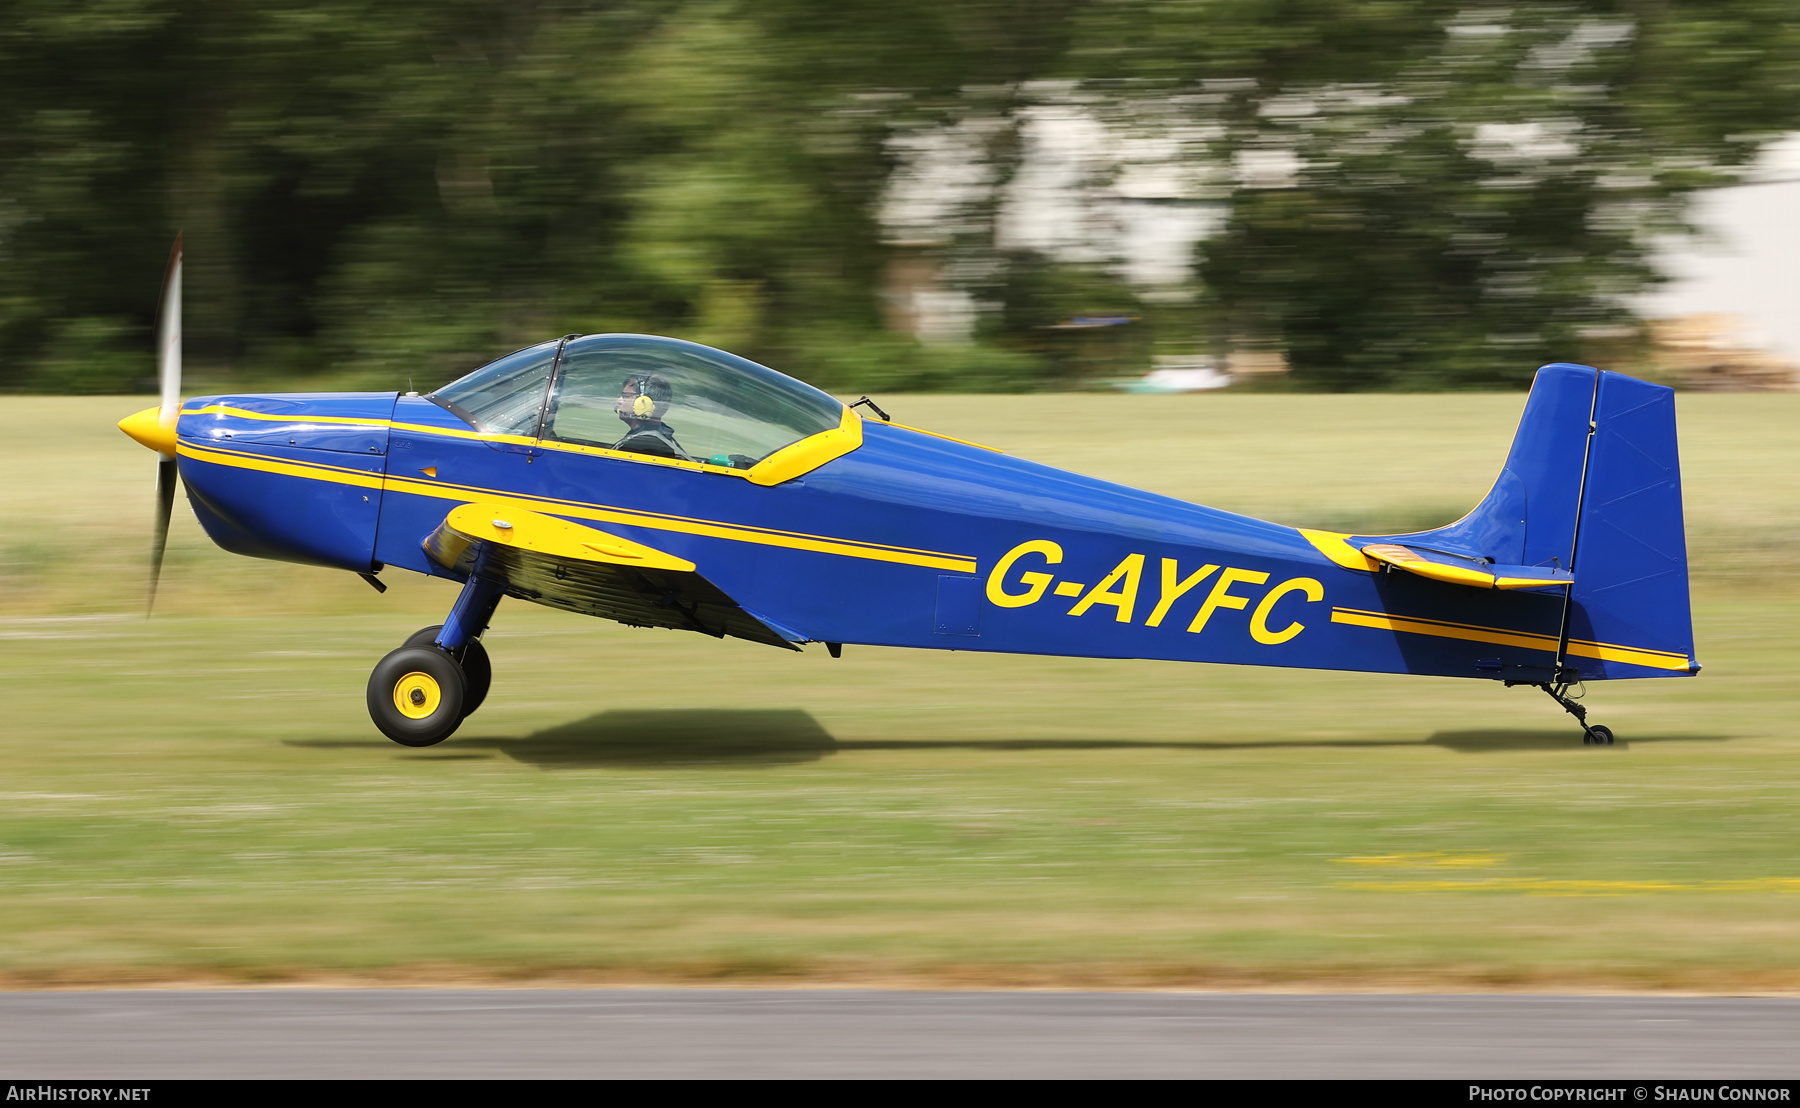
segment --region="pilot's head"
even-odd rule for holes
[[[622,384],[620,397],[615,407],[620,419],[633,427],[660,422],[666,414],[673,395],[671,386],[661,374],[642,372],[630,374]]]

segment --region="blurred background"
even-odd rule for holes
[[[1800,848],[1793,838],[1800,605],[1799,317],[1800,27],[1792,0],[1492,4],[1425,0],[758,0],[469,3],[465,0],[0,0],[0,389],[2,398],[0,517],[0,989],[74,984],[651,982],[1742,991],[1800,990]],[[1378,535],[1448,523],[1490,487],[1537,365],[1576,359],[1714,393],[1679,400],[1700,681],[1611,682],[1589,702],[1622,742],[1595,749],[1543,697],[1479,681],[851,647],[841,659],[634,629],[508,601],[486,639],[498,672],[488,705],[440,748],[397,748],[366,720],[368,667],[454,600],[451,582],[403,578],[379,598],[352,574],[229,556],[177,511],[153,620],[143,618],[154,460],[113,426],[151,391],[158,284],[176,231],[186,232],[186,391],[434,387],[516,347],[567,332],[660,331],[728,348],[840,393],[874,392],[895,418],[1075,471],[1283,523]]]
[[[732,349],[833,390],[1017,391],[1106,387],[1289,390],[1522,388],[1542,362],[1581,359],[1698,387],[1791,388],[1799,344],[1769,275],[1740,267],[1723,304],[1692,296],[1737,243],[1689,235],[1738,218],[1754,253],[1772,216],[1790,210],[1800,112],[1800,24],[1787,0],[1679,0],[1492,4],[1459,0],[877,0],[704,0],[320,0],[6,0],[0,13],[0,390],[114,393],[149,387],[157,280],[176,230],[186,231],[190,387],[433,387],[503,352],[558,333],[633,330],[675,334]]]

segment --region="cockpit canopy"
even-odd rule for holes
[[[785,446],[841,425],[844,407],[829,394],[741,357],[683,340],[631,334],[605,334],[544,343],[509,354],[430,394],[430,398],[483,432],[543,438],[745,469]]]

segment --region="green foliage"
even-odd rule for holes
[[[115,317],[81,317],[52,321],[45,355],[38,361],[33,385],[40,391],[82,394],[120,394],[154,388],[156,369],[150,351],[135,341],[138,337],[128,320]]]
[[[503,351],[559,332],[664,331],[724,346],[836,388],[1067,388],[1143,364],[1151,345],[1253,342],[1284,347],[1305,383],[1332,388],[1458,387],[1520,381],[1539,362],[1570,355],[1593,330],[1631,322],[1621,298],[1646,284],[1646,235],[1679,226],[1684,198],[1800,119],[1800,28],[1777,0],[1495,5],[1434,0],[882,0],[849,8],[821,0],[561,0],[501,5],[470,0],[277,0],[247,7],[213,0],[14,0],[0,24],[0,389],[82,391],[131,387],[146,378],[158,273],[176,229],[187,234],[187,356],[197,366],[255,381],[312,375],[382,386],[437,384]],[[986,112],[1001,122],[990,142],[1001,190],[1020,157],[1020,112],[1047,78],[1070,82],[1095,97],[1179,106],[1217,167],[1211,198],[1230,205],[1225,230],[1202,244],[1203,297],[1186,313],[1149,306],[1102,265],[1068,265],[999,247],[991,228],[951,235],[947,267],[984,308],[976,346],[929,348],[884,333],[879,305],[890,251],[876,218],[899,133]],[[1081,347],[1043,330],[1070,315],[1114,312],[1161,323]]]
[[[830,332],[808,335],[789,360],[776,361],[775,366],[840,394],[926,392],[1001,393],[1031,391],[1055,380],[1056,365],[1042,356],[987,343],[928,345],[892,333]]]

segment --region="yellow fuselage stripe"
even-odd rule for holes
[[[1334,607],[1331,622],[1342,624],[1555,652],[1558,644],[1557,636],[1462,624],[1416,617],[1397,617],[1384,613]],[[1667,670],[1689,670],[1692,666],[1687,656],[1670,652],[1628,647],[1581,640],[1570,640],[1568,654]]]
[[[483,501],[561,516],[794,549],[968,573],[976,572],[976,558],[949,554],[671,516],[439,482],[390,477],[338,467],[294,462],[262,455],[202,448],[179,442],[178,453],[198,461],[327,482],[394,491],[464,503]]]
[[[1675,671],[1686,671],[1692,669],[1691,661],[1687,656],[1674,653],[1627,647],[1582,640],[1570,640],[1567,653],[1579,656]]]
[[[256,470],[288,476],[377,489],[383,488],[384,479],[382,474],[361,471],[349,468],[307,463],[298,463],[272,457],[196,447],[184,442],[177,442],[178,455],[209,463]]]
[[[977,572],[976,558],[688,518],[440,482],[390,477],[349,468],[289,461],[264,455],[208,449],[179,442],[178,454],[202,462],[371,489],[382,489],[462,503],[481,501],[593,521],[967,573]],[[1333,623],[1553,652],[1559,640],[1551,635],[1346,608],[1333,608]],[[1690,658],[1681,654],[1581,640],[1570,640],[1568,654],[1673,671],[1691,669]]]

